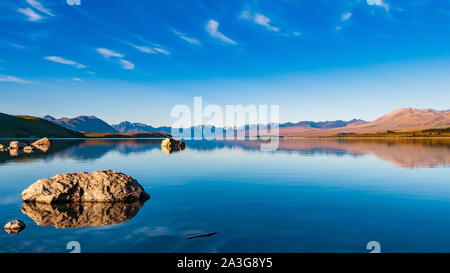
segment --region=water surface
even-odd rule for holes
[[[279,150],[272,152],[261,152],[257,141],[188,141],[185,151],[167,154],[160,149],[160,140],[111,140],[98,139],[94,140],[54,140],[54,145],[47,151],[36,151],[31,154],[18,154],[0,153],[0,225],[17,218],[27,223],[27,228],[15,236],[0,230],[0,252],[68,252],[65,247],[69,241],[79,241],[82,252],[367,252],[366,245],[369,241],[379,241],[383,252],[450,252],[450,141],[445,139],[387,140],[319,140],[281,140]],[[38,179],[50,177],[62,172],[91,171],[109,169],[129,174],[139,181],[152,197],[143,204],[116,205],[40,206],[22,205],[20,193]],[[185,240],[191,235],[218,232],[214,236]]]

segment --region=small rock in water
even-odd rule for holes
[[[23,148],[23,150],[25,153],[29,153],[33,152],[34,148],[31,146],[27,146]]]
[[[101,202],[107,203],[112,202],[129,202],[140,201],[149,199],[149,196],[138,182],[130,176],[117,172],[109,170],[97,171],[89,173],[82,172],[59,174],[51,178],[43,179],[38,180],[22,192],[22,199],[26,202],[32,202],[52,204],[55,203],[62,203]]]
[[[179,141],[172,138],[167,138],[163,140],[161,144],[162,151],[166,153],[167,154],[169,154],[175,151],[181,151],[185,149],[185,144],[183,141]]]
[[[12,221],[7,223],[4,228],[7,233],[12,234],[16,234],[20,232],[24,229],[25,229],[26,225],[25,223],[19,220],[14,220]]]
[[[12,141],[9,146],[11,150],[18,150],[20,148],[24,148],[26,145],[22,143],[21,143],[18,141]]]
[[[19,147],[19,142],[17,141],[14,141],[10,142],[10,146],[9,144],[10,149],[18,149]]]
[[[36,146],[51,146],[52,143],[51,142],[47,137],[45,137],[32,143],[31,145]]]

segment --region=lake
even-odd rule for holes
[[[162,152],[160,145],[161,140],[143,139],[93,139],[88,140],[54,140],[51,148],[46,151],[37,150],[31,154],[10,155],[7,151],[0,154],[0,225],[15,219],[23,220],[28,227],[16,236],[0,231],[0,252],[70,252],[65,248],[70,241],[80,242],[81,252],[370,252],[366,248],[368,241],[380,242],[382,252],[450,252],[450,139],[413,139],[409,140],[375,139],[281,139],[278,150],[271,152],[259,151],[259,141],[186,141],[186,150],[169,154]],[[101,170],[112,169],[130,175],[138,181],[152,197],[143,204],[111,205],[48,206],[22,204],[21,192],[38,179],[52,177],[58,173]],[[208,237],[186,239],[186,237],[205,233],[218,233]],[[11,140],[0,140],[4,144]]]

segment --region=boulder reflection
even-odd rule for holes
[[[161,148],[162,152],[168,155],[172,154],[173,153],[180,152],[184,150],[184,146],[183,148],[179,147],[171,148],[163,146],[161,146]]]
[[[72,203],[64,204],[52,204],[32,203],[24,202],[22,205],[22,212],[27,215],[40,226],[53,226],[59,229],[89,227],[97,227],[117,224],[131,220],[139,211],[145,202],[139,202],[127,203],[80,203],[76,204]]]

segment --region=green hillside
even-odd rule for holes
[[[83,134],[69,130],[46,120],[40,118],[29,116],[13,116],[2,113],[0,113],[0,138],[39,138],[43,137],[66,138],[84,138]]]

